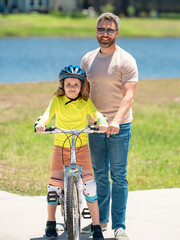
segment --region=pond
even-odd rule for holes
[[[71,64],[75,64],[79,65],[81,60],[85,53],[99,47],[97,40],[95,38],[85,39],[63,38],[7,38],[5,39],[0,39],[0,83],[32,82],[39,81],[49,81],[58,79],[58,75],[62,67]],[[180,77],[180,38],[117,38],[117,44],[134,56],[137,62],[139,73],[139,79],[172,78]]]

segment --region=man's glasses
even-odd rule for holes
[[[98,27],[97,30],[98,33],[100,34],[104,34],[105,32],[109,35],[114,35],[114,34],[117,30],[109,28],[105,29],[107,28],[102,28]]]

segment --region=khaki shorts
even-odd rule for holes
[[[62,147],[55,145],[54,145],[52,154],[51,169],[51,177],[49,181],[49,184],[62,187],[62,183],[58,183],[60,182],[53,179],[55,178],[56,179],[61,179],[63,182],[64,176],[64,166],[70,166],[70,148],[63,148],[63,159],[62,156]],[[83,145],[85,146],[77,147],[76,150],[77,166],[82,166],[82,174],[84,179],[83,182],[89,180],[94,179],[93,174],[92,165],[88,145]]]

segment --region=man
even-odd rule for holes
[[[125,232],[125,218],[128,193],[128,183],[126,178],[127,166],[127,160],[129,145],[131,134],[132,110],[131,108],[133,101],[136,87],[138,80],[138,73],[135,59],[128,53],[122,49],[115,43],[120,31],[119,28],[120,20],[117,16],[111,13],[104,13],[98,17],[96,32],[100,48],[94,50],[86,54],[83,58],[81,64],[82,68],[85,70],[90,87],[90,97],[93,102],[99,111],[103,113],[107,117],[109,125],[107,133],[101,134],[93,134],[89,135],[89,142],[92,161],[97,187],[100,221],[102,228],[107,228],[107,224],[109,220],[110,196],[112,196],[112,204],[111,208],[112,222],[112,229],[114,229],[114,235],[116,240],[127,240],[129,239]],[[111,191],[109,176],[109,169],[111,174],[112,186],[112,194]],[[89,124],[93,124],[91,120]]]

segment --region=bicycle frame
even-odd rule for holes
[[[53,127],[47,128],[45,132],[42,133],[54,133],[52,134],[61,133],[67,133],[71,134],[71,146],[70,151],[71,155],[70,166],[66,167],[65,165],[64,170],[64,222],[65,230],[67,226],[68,238],[68,240],[79,240],[80,238],[80,218],[83,214],[84,219],[85,218],[90,218],[88,217],[84,217],[84,215],[89,215],[88,214],[88,213],[81,214],[83,213],[83,193],[82,172],[82,166],[77,166],[76,163],[76,155],[75,136],[79,135],[81,133],[101,133],[103,132],[97,130],[99,129],[91,125],[91,127],[79,130],[72,129],[70,130],[60,129]],[[71,188],[71,195],[74,195],[75,199],[76,200],[71,201],[71,204],[68,203],[68,197],[69,199],[68,192],[68,187]],[[71,218],[73,218],[72,224],[68,224],[68,213],[69,211],[73,211]],[[75,188],[73,190],[71,186],[72,185],[75,184]],[[70,178],[72,182],[70,186],[69,184]],[[75,205],[73,206],[70,205]]]
[[[68,191],[68,184],[70,177],[71,176],[75,176],[75,177],[77,180],[77,192],[76,196],[78,196],[77,202],[75,203],[74,201],[73,205],[77,204],[79,205],[74,208],[76,209],[74,213],[74,229],[71,231],[74,231],[74,235],[75,235],[73,239],[78,240],[80,235],[80,222],[81,214],[83,210],[83,202],[82,183],[82,167],[76,165],[76,154],[75,139],[75,135],[71,135],[71,155],[70,166],[66,167],[65,165],[64,170],[64,206],[65,212],[64,210],[64,215],[65,227],[67,223],[68,239],[71,239],[73,235],[69,236],[68,222],[68,218],[67,203],[68,199],[67,195]]]

